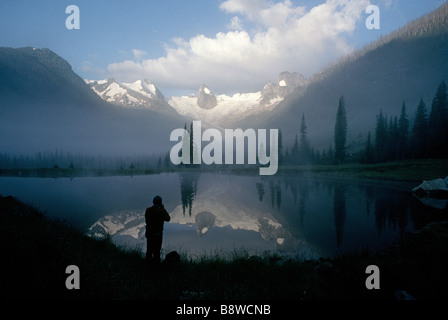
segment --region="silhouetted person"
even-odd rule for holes
[[[159,196],[155,196],[153,200],[153,206],[146,209],[145,214],[146,230],[145,235],[147,239],[147,251],[146,258],[149,263],[160,263],[160,253],[162,245],[163,231],[164,221],[170,221],[170,217],[168,213],[165,209],[162,203],[162,198]]]

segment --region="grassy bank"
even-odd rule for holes
[[[379,253],[369,252],[347,254],[326,260],[312,261],[296,261],[277,256],[255,257],[240,252],[231,259],[224,259],[218,256],[194,260],[184,257],[178,265],[157,270],[149,270],[140,252],[119,249],[107,240],[95,240],[61,222],[48,220],[38,212],[10,197],[0,197],[0,233],[2,237],[1,282],[3,295],[8,298],[52,299],[167,299],[171,300],[224,299],[394,299],[397,290],[404,290],[417,299],[447,299],[445,292],[448,278],[446,272],[448,265],[448,223],[434,224],[417,233],[406,236],[403,241]],[[380,290],[367,290],[365,286],[365,268],[373,264],[380,268]],[[80,290],[66,290],[65,283],[68,276],[65,272],[68,265],[77,265],[80,270]]]

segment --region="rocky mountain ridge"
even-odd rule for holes
[[[260,92],[250,93],[237,93],[232,96],[224,95],[215,95],[210,87],[205,84],[201,84],[197,95],[192,94],[188,96],[172,97],[167,101],[161,91],[149,80],[138,80],[132,83],[122,83],[112,79],[98,80],[100,81],[85,80],[95,93],[104,100],[116,105],[128,108],[146,108],[157,112],[166,113],[176,112],[190,120],[201,120],[207,124],[219,127],[231,126],[237,121],[250,115],[259,114],[274,109],[283,99],[297,88],[306,86],[308,82],[300,73],[281,72],[276,82],[269,81]]]

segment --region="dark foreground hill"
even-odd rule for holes
[[[231,260],[220,257],[204,257],[194,261],[185,256],[179,264],[151,271],[146,265],[141,253],[117,248],[109,241],[100,241],[92,239],[62,222],[50,221],[37,211],[11,197],[0,197],[1,270],[2,298],[7,299],[123,299],[179,300],[194,300],[227,299],[231,300],[254,299],[306,300],[321,299],[347,300],[358,299],[382,299],[389,300],[406,298],[425,299],[446,299],[448,256],[448,223],[433,224],[416,234],[407,235],[401,242],[379,253],[364,252],[345,255],[326,260],[312,261],[299,261],[272,255],[264,257],[249,256],[243,252],[236,253]],[[364,272],[369,265],[377,265],[380,269],[380,290],[367,290],[365,284],[368,275]],[[65,273],[68,265],[77,265],[80,270],[80,289],[67,290],[65,283],[69,275]]]

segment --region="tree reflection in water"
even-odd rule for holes
[[[180,177],[180,184],[181,198],[183,213],[184,217],[187,209],[188,209],[188,213],[191,218],[192,212],[192,207],[193,201],[197,191],[197,186],[199,178],[200,172],[183,172],[179,173]]]

